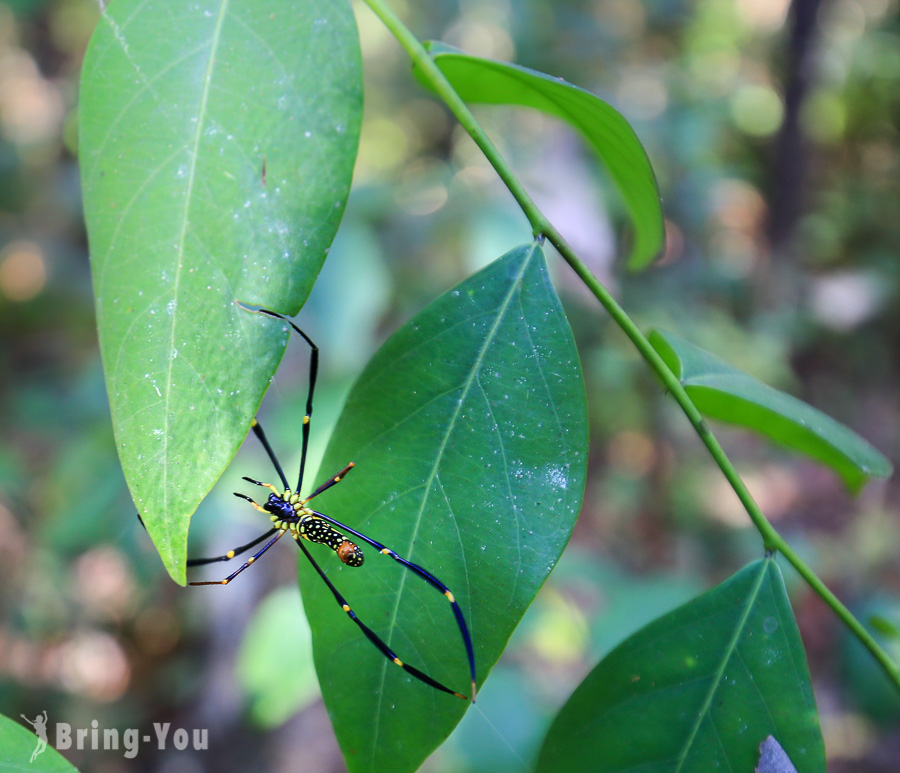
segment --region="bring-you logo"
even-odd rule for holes
[[[125,758],[132,759],[137,756],[142,745],[153,744],[160,752],[167,749],[184,750],[208,750],[208,730],[204,728],[189,730],[182,728],[172,729],[171,723],[152,723],[152,733],[142,733],[138,728],[100,728],[98,720],[92,720],[89,727],[75,728],[68,722],[55,722],[52,727],[52,740],[49,734],[51,729],[46,710],[33,719],[20,715],[33,729],[38,738],[36,746],[30,758],[31,763],[45,750],[50,742],[57,751],[76,750],[88,750],[121,751]]]

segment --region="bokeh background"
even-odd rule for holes
[[[844,421],[898,463],[900,315],[900,24],[897,0],[434,0],[392,3],[417,34],[563,77],[608,99],[633,123],[656,168],[668,222],[668,249],[659,267],[638,276],[621,271],[622,209],[596,162],[568,129],[537,114],[486,109],[477,114],[546,212],[644,329],[657,325],[677,333]],[[114,751],[67,752],[74,764],[92,771],[339,771],[344,768],[318,694],[295,579],[296,550],[276,550],[229,588],[179,588],[169,580],[138,523],[116,459],[97,345],[77,167],[77,92],[81,57],[100,10],[95,0],[0,1],[0,714],[36,716],[74,726],[209,728],[209,750],[195,753],[142,749],[133,761]],[[629,633],[760,556],[761,542],[700,444],[624,339],[558,260],[555,278],[581,349],[591,411],[592,449],[585,507],[570,546],[459,730],[425,766],[428,771],[527,771],[548,721],[591,667]],[[469,140],[413,81],[405,56],[365,7],[357,6],[366,63],[366,111],[355,186],[340,234],[300,322],[323,349],[313,435],[318,458],[348,387],[376,347],[397,325],[470,272],[531,236],[524,219]],[[900,622],[900,491],[895,481],[874,482],[852,499],[831,473],[741,432],[715,428],[769,518],[864,621],[876,613]],[[787,568],[785,572],[810,664],[832,771],[895,771],[900,754],[900,697],[827,609]],[[242,474],[268,476],[264,458],[249,442],[194,518],[193,553],[219,553],[258,534],[258,514],[230,497]],[[261,413],[282,457],[296,464],[306,367],[303,347],[291,348]],[[900,644],[885,634],[882,642],[898,657]]]

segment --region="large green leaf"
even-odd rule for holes
[[[779,569],[772,558],[753,562],[724,583],[648,625],[613,650],[583,681],[552,723],[536,766],[539,773],[590,771],[660,773],[707,773],[714,770],[753,771],[760,756],[760,746],[771,734],[802,773],[822,773],[825,769],[825,754],[804,652]]]
[[[528,68],[466,54],[442,43],[426,43],[435,62],[465,102],[511,105],[533,108],[562,119],[580,131],[605,165],[629,212],[634,231],[628,266],[633,269],[645,268],[662,252],[665,238],[661,201],[654,173],[646,153],[633,129],[624,117],[610,105],[589,92],[565,81]]]
[[[294,314],[306,299],[336,230],[347,198],[358,138],[361,111],[360,58],[353,16],[346,0],[158,0],[116,0],[103,15],[87,50],[81,85],[79,148],[101,347],[116,439],[130,491],[170,574],[183,584],[189,517],[235,453],[284,350],[285,326],[240,309],[238,300]]]
[[[0,773],[76,773],[76,769],[48,743],[40,750],[38,737],[35,733],[8,717],[0,715]],[[48,726],[48,741],[53,742],[53,730]]]
[[[769,386],[704,350],[671,334],[653,330],[649,337],[650,342],[683,385],[690,398],[701,412],[709,417],[754,430],[783,445],[833,468],[851,490],[858,490],[870,477],[889,477],[892,471],[892,464],[868,442],[848,428],[800,400]]]
[[[434,573],[452,590],[469,625],[476,655],[478,681],[482,683],[569,539],[582,500],[587,456],[586,404],[580,367],[571,332],[547,274],[543,253],[537,245],[518,247],[434,302],[399,330],[379,350],[355,384],[326,451],[322,472],[333,474],[352,459],[357,465],[344,481],[313,501],[317,509],[380,541]],[[445,739],[469,704],[416,681],[377,651],[343,613],[301,555],[300,572],[305,606],[312,626],[315,660],[325,701],[351,771],[412,771]],[[358,615],[405,660],[451,688],[469,694],[469,676],[465,650],[450,607],[440,593],[389,558],[369,549],[364,567],[348,569],[324,549],[315,552]]]

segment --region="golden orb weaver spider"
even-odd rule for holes
[[[377,634],[360,620],[307,548],[304,541],[322,544],[333,550],[341,561],[349,567],[361,567],[364,561],[363,549],[345,536],[345,532],[375,548],[380,553],[390,557],[438,590],[450,603],[466,649],[471,679],[472,702],[476,695],[475,659],[472,642],[464,616],[452,592],[435,576],[422,567],[402,557],[393,550],[364,534],[308,506],[310,501],[340,481],[354,466],[353,461],[303,499],[299,493],[302,488],[309,441],[310,425],[318,367],[318,348],[306,334],[288,318],[276,312],[261,308],[256,309],[239,304],[245,310],[282,320],[309,345],[311,351],[306,411],[302,426],[302,447],[297,487],[291,489],[283,470],[259,422],[255,418],[250,426],[261,443],[283,486],[280,490],[273,485],[245,476],[242,480],[270,490],[267,501],[261,505],[245,494],[234,492],[235,496],[247,501],[260,511],[268,515],[272,524],[270,529],[249,543],[233,549],[220,557],[189,559],[186,566],[192,567],[230,560],[266,541],[262,548],[245,561],[240,567],[220,581],[191,581],[190,585],[226,585],[256,561],[273,545],[286,534],[290,533],[305,556],[331,592],[340,607],[359,628],[370,642],[389,660],[419,680],[436,689],[463,699],[468,697],[450,689],[420,670],[401,660]]]

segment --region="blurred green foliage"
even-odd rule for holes
[[[896,0],[820,0],[800,67],[786,0],[647,0],[483,0],[393,5],[418,35],[564,77],[608,100],[630,120],[649,152],[665,201],[669,245],[663,264],[646,275],[619,273],[621,214],[595,193],[604,175],[572,133],[536,115],[483,107],[477,114],[546,212],[642,326],[669,329],[851,426],[897,463],[900,209],[900,24]],[[320,703],[314,703],[277,730],[261,731],[256,709],[264,679],[250,691],[234,678],[236,654],[258,599],[295,578],[294,551],[275,551],[228,589],[176,589],[136,521],[116,460],[97,350],[74,145],[79,62],[99,9],[91,0],[35,0],[0,4],[0,618],[0,712],[14,717],[48,711],[51,721],[144,728],[157,721],[210,729],[210,749],[193,760],[207,769],[340,770],[342,765]],[[593,441],[586,505],[572,543],[465,721],[425,768],[432,771],[528,771],[536,743],[567,696],[600,657],[642,624],[759,556],[759,540],[680,414],[666,400],[631,348],[558,264],[556,279],[579,343],[588,389]],[[413,80],[405,56],[366,9],[358,9],[366,71],[366,113],[353,193],[337,240],[300,321],[324,352],[312,441],[320,451],[351,381],[387,333],[461,278],[527,238],[527,224],[471,144]],[[894,482],[876,483],[852,500],[832,474],[741,432],[716,430],[769,518],[795,542],[827,583],[849,604],[878,594],[883,609],[897,608],[900,492]],[[882,725],[883,702],[860,699],[855,657],[839,655],[844,634],[835,618],[786,572],[821,711],[831,771],[889,771],[900,753],[896,722]],[[249,443],[193,520],[192,553],[223,551],[256,535],[259,520],[229,495],[241,475],[268,476],[265,458]],[[306,362],[299,349],[287,356],[262,411],[273,443],[289,467],[296,464]],[[119,753],[73,752],[72,762],[95,770],[132,769]],[[254,632],[273,630],[269,649],[303,661],[310,654],[261,622]],[[186,759],[147,749],[132,766],[158,770]],[[785,99],[799,69],[805,75],[796,104]]]

